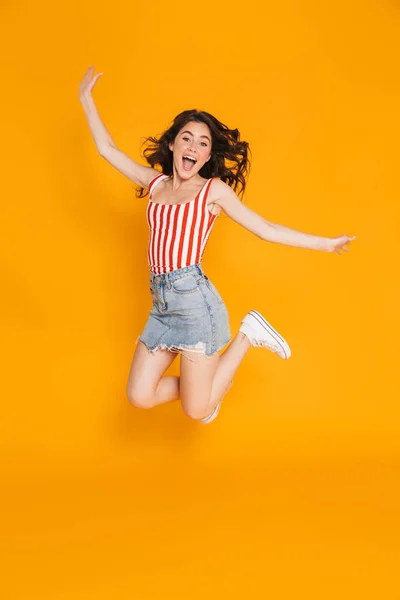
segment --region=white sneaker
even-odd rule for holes
[[[242,320],[242,325],[239,331],[245,334],[248,338],[252,346],[266,347],[283,359],[288,359],[291,355],[291,351],[288,344],[282,337],[268,322],[260,313],[252,309]]]
[[[233,380],[232,380],[222,399],[220,401],[210,415],[200,420],[200,422],[206,424],[212,422],[217,416],[220,410],[221,405],[224,398],[232,386],[233,382]]]
[[[205,424],[209,423],[214,420],[217,416],[220,410],[221,404],[222,401],[220,401],[210,415],[200,420],[201,423]]]

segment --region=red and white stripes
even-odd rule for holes
[[[210,212],[207,205],[207,198],[212,179],[209,179],[194,199],[189,202],[178,204],[163,204],[151,202],[152,194],[157,185],[169,176],[160,174],[149,184],[149,201],[147,209],[147,218],[150,230],[150,235],[148,249],[148,259],[150,270],[157,274],[169,272],[173,270],[199,263],[202,258],[211,230],[217,216]]]

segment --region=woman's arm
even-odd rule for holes
[[[117,148],[110,134],[107,130],[99,115],[91,92],[97,80],[103,73],[98,73],[93,77],[94,68],[92,65],[86,73],[83,80],[80,85],[79,98],[83,106],[94,141],[101,156],[107,160],[110,164],[136,184],[141,186],[147,188],[149,184],[160,172],[152,168],[141,165],[133,160]]]
[[[341,250],[348,251],[344,245],[349,243],[356,238],[354,236],[342,235],[335,238],[328,238],[305,233],[274,223],[268,221],[242,203],[234,191],[225,183],[217,179],[215,183],[214,193],[218,196],[214,201],[225,213],[235,221],[263,240],[275,243],[291,246],[341,254]]]

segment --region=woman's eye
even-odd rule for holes
[[[190,141],[188,137],[184,137],[183,140],[186,141]]]
[[[203,142],[200,144],[205,147],[207,147],[207,143]]]

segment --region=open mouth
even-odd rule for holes
[[[184,155],[186,156],[183,156],[182,161],[183,168],[185,171],[189,171],[193,168],[196,163],[197,162],[195,158],[188,155]]]

